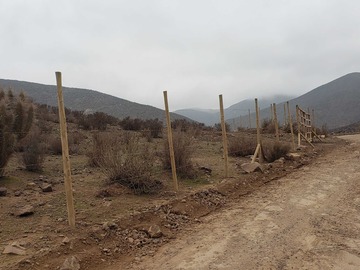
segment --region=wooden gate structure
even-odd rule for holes
[[[308,143],[314,148],[315,148],[313,144],[312,145],[313,139],[314,137],[318,138],[321,141],[320,137],[316,134],[315,129],[312,125],[311,115],[305,111],[303,110],[297,105],[296,108],[296,114],[298,133],[298,146],[301,146],[301,142],[302,138],[304,140]]]

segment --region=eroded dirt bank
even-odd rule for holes
[[[305,166],[283,178],[267,185],[233,203],[225,210],[202,219],[202,223],[187,229],[179,238],[161,247],[159,251],[152,257],[146,257],[136,266],[132,265],[132,269],[360,269],[360,190],[359,186],[360,176],[360,135],[344,136],[344,139],[352,141],[350,145],[343,146],[318,159],[312,164]],[[122,269],[127,267],[120,262],[107,269]]]

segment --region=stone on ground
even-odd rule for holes
[[[52,185],[50,184],[45,184],[40,187],[41,188],[43,192],[52,192],[53,190]]]
[[[147,232],[151,239],[152,238],[157,238],[161,237],[163,233],[162,232],[159,226],[157,225],[151,225],[147,230]]]
[[[7,192],[7,189],[4,187],[0,187],[0,197],[6,196]]]
[[[60,269],[61,270],[79,270],[80,268],[80,264],[78,259],[74,256],[71,257],[66,259]]]
[[[26,254],[25,250],[17,246],[9,245],[8,246],[7,245],[2,253],[5,254],[22,255],[26,255]]]
[[[18,210],[15,214],[16,216],[23,217],[28,216],[34,214],[34,207],[30,205],[26,205],[24,206]]]
[[[260,163],[256,162],[252,163],[245,163],[241,164],[241,167],[246,173],[250,173],[258,171],[262,172],[264,171],[262,165]]]

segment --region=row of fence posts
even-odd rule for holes
[[[69,151],[68,146],[67,129],[64,104],[62,90],[62,79],[61,72],[55,72],[56,76],[58,100],[60,127],[60,131],[62,147],[62,153],[64,176],[64,181],[66,197],[69,227],[75,227],[75,215],[72,184]],[[168,101],[167,91],[163,91],[166,117],[167,133],[170,154],[172,175],[174,188],[177,192],[179,188],[176,171],[175,157],[173,143],[170,115]],[[226,126],[224,113],[223,96],[219,94],[220,113],[222,134],[223,152],[225,175],[226,179],[229,175],[228,168],[228,147]],[[257,135],[257,145],[251,162],[255,162],[256,158],[259,158],[259,162],[263,162],[263,155],[260,124],[260,115],[258,103],[258,99],[255,98],[256,125]],[[284,124],[289,124],[291,133],[293,150],[295,146],[294,134],[290,109],[289,102],[286,103],[288,116],[286,120],[286,108],[284,103]],[[275,123],[276,136],[276,140],[280,142],[276,108],[276,104],[274,103],[270,105],[271,115],[271,120]],[[251,129],[251,119],[250,108],[248,111],[249,122],[249,126]]]

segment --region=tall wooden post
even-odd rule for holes
[[[171,164],[172,173],[174,188],[177,192],[178,190],[178,183],[176,169],[175,158],[173,145],[173,141],[171,125],[169,108],[168,104],[167,91],[163,91],[164,100],[165,106],[166,119],[167,127],[167,131],[169,148]]]
[[[292,141],[293,150],[295,150],[295,143],[294,134],[292,122],[292,119],[290,111],[289,101],[287,101],[287,105],[288,117],[288,122],[290,126],[291,135]]]
[[[250,109],[248,109],[249,125],[249,129],[251,129],[251,116]]]
[[[276,108],[276,104],[274,102],[273,105],[274,119],[275,129],[276,135],[276,139],[279,143],[279,130],[277,116]]]
[[[299,108],[297,104],[296,107],[296,118],[297,122],[298,138],[298,145],[300,148],[301,144],[301,125],[300,121]]]
[[[260,124],[260,115],[258,103],[258,99],[256,97],[255,99],[255,103],[256,117],[257,135],[257,148],[255,152],[256,153],[258,153],[260,163],[261,162],[263,162],[263,156],[261,142]],[[255,153],[254,156],[253,161],[255,161],[256,155],[255,157]]]
[[[315,113],[313,108],[312,110],[312,120],[311,121],[313,130],[316,134],[315,116]]]
[[[274,117],[273,104],[270,104],[270,119],[272,123],[274,119]]]
[[[226,126],[224,116],[224,112],[222,95],[219,95],[220,110],[221,120],[222,133],[223,141],[224,163],[225,161],[225,177],[228,177],[228,145],[226,131]]]
[[[62,149],[62,153],[64,176],[64,182],[66,195],[68,218],[68,222],[71,227],[75,227],[75,212],[74,207],[73,194],[71,174],[70,161],[68,145],[67,130],[66,120],[62,89],[62,79],[61,72],[56,72],[57,91],[58,97],[59,118],[60,122],[60,128]]]

